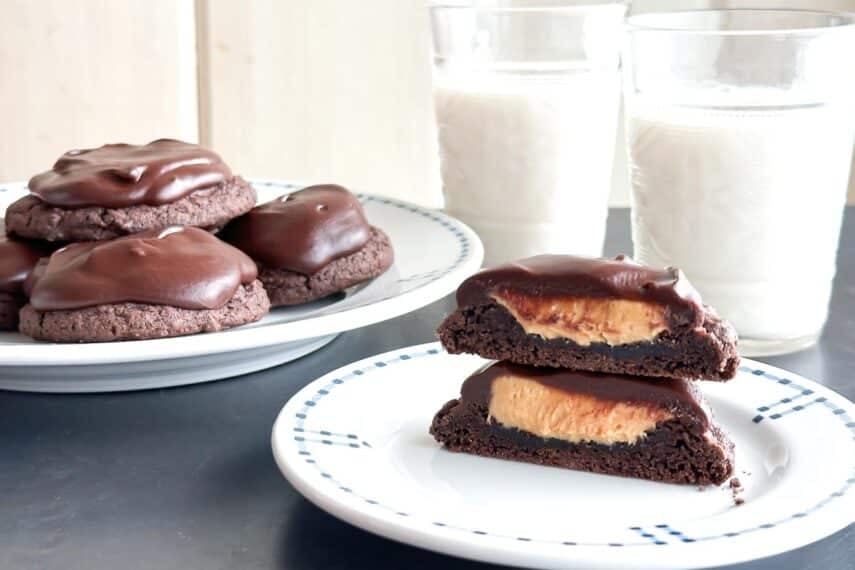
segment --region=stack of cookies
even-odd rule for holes
[[[65,342],[91,342],[157,338],[221,330],[259,320],[273,306],[302,303],[323,297],[379,275],[391,265],[394,256],[387,236],[367,223],[359,200],[344,188],[331,185],[311,187],[256,207],[256,190],[242,178],[235,175],[217,154],[200,146],[163,138],[144,145],[115,144],[65,153],[51,169],[30,179],[29,194],[9,206],[5,216],[5,235],[0,240],[0,330],[16,330],[37,339]],[[233,245],[215,236],[220,231]]]
[[[435,416],[430,431],[449,450],[547,465],[675,483],[720,484],[733,472],[733,444],[713,420],[712,412],[697,387],[697,380],[725,381],[735,376],[739,363],[734,329],[708,308],[680,270],[643,267],[622,256],[612,260],[550,255],[531,258],[478,273],[463,283],[457,291],[457,308],[437,330],[442,343],[449,353],[473,353],[497,361],[472,374],[463,384],[460,397],[447,403]]]

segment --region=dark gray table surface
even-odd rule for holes
[[[459,560],[382,539],[342,523],[304,500],[282,477],[274,464],[269,443],[271,426],[280,408],[299,388],[328,371],[373,354],[433,339],[433,329],[451,305],[448,298],[401,318],[342,335],[325,349],[288,365],[234,379],[188,387],[121,394],[61,396],[0,392],[0,569],[213,569],[420,568],[472,569],[489,567],[479,563]],[[764,360],[814,379],[855,399],[855,208],[848,208],[839,255],[840,261],[829,322],[820,345],[800,353]],[[732,568],[852,570],[855,558],[855,530],[852,525],[830,537],[800,550]],[[630,252],[627,210],[611,211],[606,253]]]

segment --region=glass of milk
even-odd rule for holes
[[[619,109],[620,87],[619,59],[627,1],[495,1],[433,4],[431,10],[434,51],[434,96],[446,211],[468,223],[484,240],[487,265],[541,253],[602,254]]]
[[[629,18],[624,73],[628,152],[633,193],[632,216],[635,257],[646,264],[680,266],[705,299],[736,326],[743,354],[766,355],[794,351],[815,343],[826,320],[855,137],[855,20],[852,15],[804,11],[724,10],[640,15]]]

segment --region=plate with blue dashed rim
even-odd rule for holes
[[[389,234],[395,251],[395,263],[387,272],[367,284],[325,300],[293,308],[277,308],[259,322],[221,332],[154,340],[89,344],[59,344],[34,341],[16,333],[0,333],[0,389],[11,389],[58,392],[85,392],[141,389],[192,383],[238,375],[289,361],[321,347],[334,338],[336,334],[393,318],[424,306],[455,290],[461,281],[479,268],[483,258],[483,248],[476,234],[462,223],[442,213],[400,201],[359,193],[369,221]],[[304,184],[253,179],[261,203],[301,188]],[[0,213],[10,203],[26,194],[26,184],[0,184]]]
[[[427,432],[432,417],[445,402],[457,396],[462,380],[485,362],[476,356],[448,356],[436,342],[378,355],[341,368],[307,385],[286,404],[273,427],[272,444],[277,464],[293,486],[316,505],[344,521],[387,538],[461,557],[526,567],[561,568],[692,568],[741,562],[787,551],[820,539],[852,523],[855,512],[855,404],[809,379],[753,361],[745,360],[736,379],[726,383],[704,382],[703,389],[718,421],[736,442],[736,475],[742,483],[744,504],[737,505],[728,484],[718,487],[681,486],[579,472],[452,453],[441,448]]]

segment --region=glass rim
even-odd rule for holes
[[[428,2],[428,9],[432,11],[437,10],[463,10],[494,14],[511,13],[542,12],[566,12],[586,10],[594,7],[615,6],[621,5],[627,8],[632,0],[593,0],[588,3],[561,5],[544,2],[543,4],[533,4],[529,6],[479,6],[475,3],[464,0],[438,0]]]
[[[627,31],[631,33],[646,32],[705,36],[766,36],[804,34],[821,34],[855,30],[855,12],[845,11],[798,9],[729,8],[656,12],[651,12],[629,16],[626,21]],[[803,16],[822,16],[839,18],[842,23],[834,25],[796,27],[741,29],[715,29],[696,27],[677,27],[664,25],[662,21],[678,16],[690,16],[700,14],[755,14]]]

